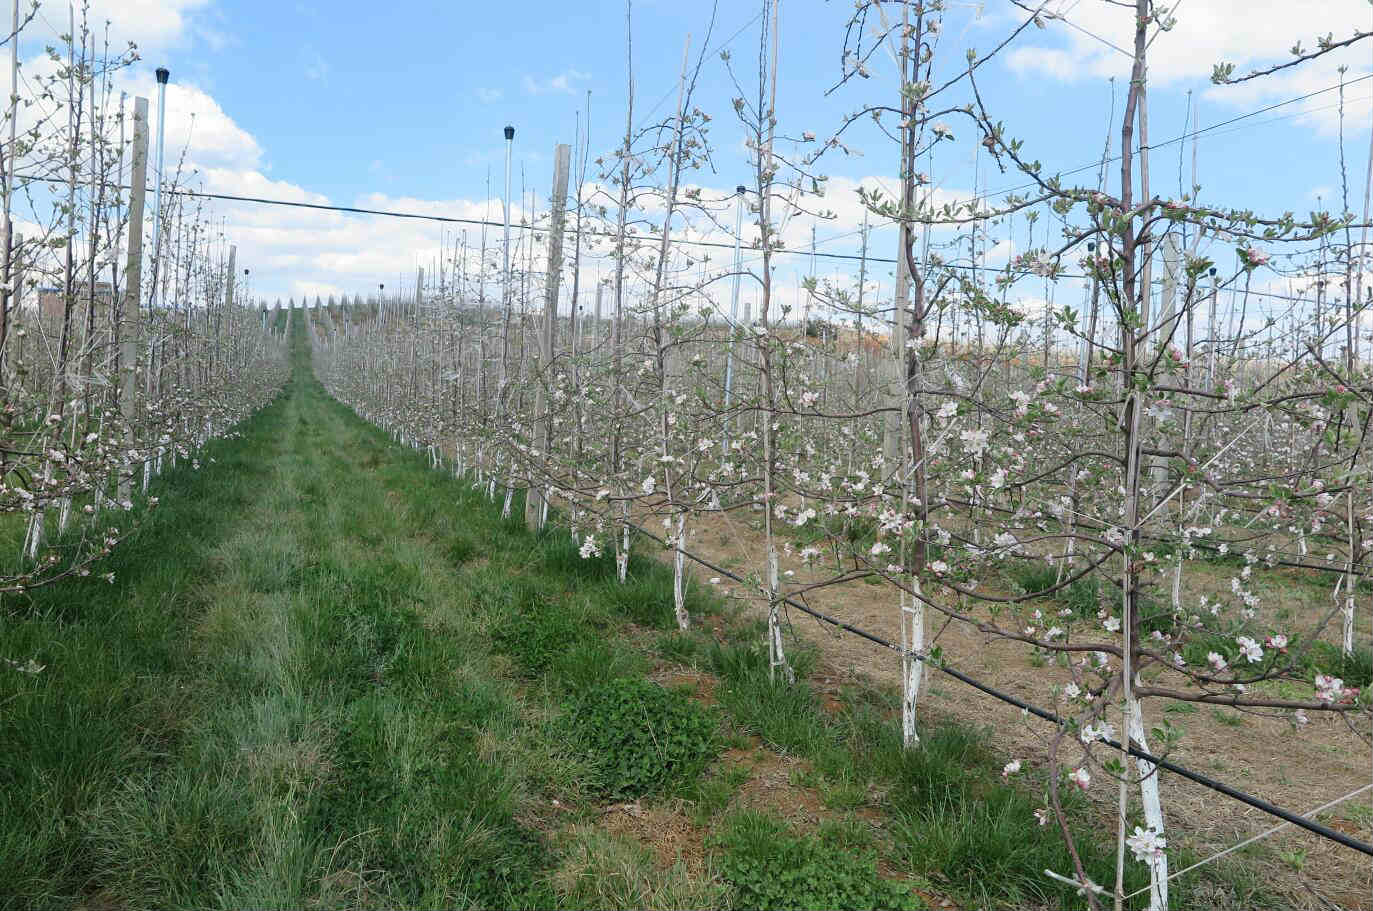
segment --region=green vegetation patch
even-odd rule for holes
[[[692,782],[719,753],[718,722],[702,705],[644,679],[620,678],[591,688],[570,707],[568,723],[574,740],[583,748],[597,777],[596,790],[606,797],[634,799],[671,790]]]
[[[908,884],[885,879],[878,875],[876,850],[850,843],[841,828],[823,825],[813,834],[795,835],[781,822],[755,811],[743,811],[730,817],[721,833],[711,839],[720,873],[733,888],[735,907],[755,909],[869,909],[873,908],[916,909],[928,907]]]

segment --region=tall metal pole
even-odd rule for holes
[[[161,371],[164,365],[159,362],[156,324],[154,318],[159,283],[161,259],[160,238],[162,217],[161,198],[164,161],[165,111],[166,86],[169,76],[168,68],[160,67],[155,72],[158,85],[158,110],[152,246],[153,260],[150,278],[146,348],[147,362],[145,376],[145,391],[149,403],[160,390]],[[162,451],[159,446],[155,460],[144,458],[142,487],[145,494],[148,489],[154,469],[160,471]],[[216,355],[218,355],[218,340],[216,340]]]
[[[730,340],[727,349],[724,400],[725,418],[722,439],[722,456],[728,458],[729,444],[730,418],[728,413],[731,403],[733,372],[733,337],[736,330],[738,315],[740,285],[742,266],[741,255],[742,209],[746,188],[740,184],[736,189],[736,223],[735,230],[736,240],[734,254],[734,273],[732,285],[730,320],[729,328]]]
[[[505,173],[505,185],[503,202],[504,222],[502,284],[503,308],[502,352],[498,390],[503,390],[506,380],[511,313],[510,280],[510,204],[511,182],[511,160],[515,128],[508,124],[504,129],[506,144]]]
[[[153,265],[152,279],[149,291],[149,307],[151,311],[156,302],[158,282],[157,276],[161,260],[160,252],[161,200],[163,178],[166,98],[166,88],[169,77],[169,69],[160,66],[155,72],[158,85],[158,110],[153,225],[152,229]]]

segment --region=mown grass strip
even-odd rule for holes
[[[806,677],[813,660],[798,649],[802,683],[790,688],[770,682],[756,626],[693,586],[688,605],[724,628],[724,641],[673,630],[670,573],[656,561],[636,553],[627,586],[616,583],[610,557],[584,561],[565,529],[531,535],[462,482],[437,471],[331,400],[311,377],[298,321],[296,374],[283,398],[205,453],[206,471],[174,470],[158,482],[162,504],[108,564],[116,584],[90,579],[51,587],[6,608],[0,655],[48,665],[41,673],[0,672],[0,907],[522,907],[915,906],[920,898],[892,879],[892,870],[976,906],[1064,905],[1073,899],[1038,872],[1069,867],[1061,844],[1033,821],[1039,797],[1002,779],[983,732],[945,723],[927,723],[919,751],[902,750],[892,719],[893,695],[873,689],[847,692],[838,711],[823,709]],[[813,784],[838,819],[810,832],[731,806],[746,773],[725,766],[701,775],[721,748],[749,738],[808,761]],[[684,801],[694,821],[717,829],[705,871],[656,864],[647,846],[601,825],[608,801]],[[645,680],[665,660],[711,675],[718,709]],[[1085,832],[1092,876],[1107,880],[1108,854]],[[852,816],[860,808],[885,820],[879,835]],[[1250,887],[1236,879],[1221,890],[1234,898]]]
[[[0,906],[22,908],[110,905],[134,907],[359,906],[506,906],[547,904],[540,839],[515,818],[521,782],[484,749],[523,723],[513,685],[495,669],[468,590],[455,583],[458,572],[397,506],[368,460],[388,461],[395,452],[363,425],[331,408],[301,357],[289,394],[243,428],[243,437],[214,445],[205,456],[215,464],[203,472],[175,471],[158,483],[163,504],[104,568],[117,573],[114,587],[89,580],[51,587],[8,609],[0,649],[47,665],[39,675],[1,674]],[[404,486],[428,474],[405,461],[388,467],[391,483]]]

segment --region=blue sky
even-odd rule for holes
[[[402,0],[380,3],[237,0],[97,0],[95,14],[112,18],[114,35],[139,42],[144,58],[123,81],[133,91],[152,94],[152,68],[166,64],[172,72],[168,127],[168,161],[184,146],[207,190],[464,216],[499,215],[487,200],[487,175],[498,196],[503,158],[501,126],[516,125],[516,191],[523,173],[544,206],[555,141],[572,142],[586,90],[591,90],[592,157],[612,150],[623,127],[626,97],[625,8],[622,0],[421,3]],[[1340,62],[1351,80],[1369,72],[1370,45],[1244,87],[1216,88],[1208,82],[1212,64],[1225,59],[1248,67],[1287,59],[1286,48],[1332,30],[1338,38],[1373,24],[1364,0],[1186,0],[1177,11],[1178,26],[1156,40],[1151,71],[1151,139],[1157,142],[1183,133],[1188,89],[1198,97],[1202,127],[1338,83]],[[1101,0],[1051,0],[1045,8],[1065,14],[1027,32],[981,72],[980,86],[990,108],[1051,172],[1088,163],[1101,154],[1114,74],[1118,112],[1129,60],[1107,45],[1130,43],[1130,14]],[[268,297],[365,290],[398,280],[435,256],[442,232],[434,225],[221,205],[217,209],[254,272],[253,291]],[[1334,91],[1205,134],[1198,155],[1204,201],[1271,211],[1309,212],[1319,194],[1339,207]],[[877,56],[871,77],[824,96],[837,79],[848,3],[783,0],[779,82],[780,130],[824,136],[861,103],[894,99],[891,61]],[[670,114],[686,35],[695,60],[712,8],[702,0],[639,0],[634,5],[635,121]],[[860,214],[853,192],[856,181],[891,180],[896,150],[869,127],[849,134],[861,155],[827,157],[822,167],[835,184],[824,204],[842,218],[816,227],[824,249],[848,253]],[[729,104],[734,91],[717,55],[706,59],[695,103],[712,115],[715,172],[697,173],[691,182],[726,192],[747,175],[742,133]],[[949,2],[939,52],[948,67],[959,67],[969,46],[988,52],[1024,15],[1007,1]],[[756,2],[721,2],[710,45],[727,47],[745,81],[759,40]],[[1346,131],[1353,209],[1361,209],[1373,92],[1372,80],[1349,87]],[[949,118],[958,141],[940,149],[933,170],[942,191],[954,198],[972,188],[976,140],[966,121]],[[1177,145],[1153,153],[1154,186],[1161,195],[1177,195]],[[38,30],[25,46],[26,59],[41,47],[43,30],[65,25],[66,6],[47,0]],[[977,160],[984,188],[1003,189],[1023,183],[1013,174],[990,174],[985,154]],[[789,225],[793,242],[809,236],[808,220]],[[872,243],[889,256],[891,237],[878,231]],[[1022,247],[1024,225],[1009,227]]]

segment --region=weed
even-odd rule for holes
[[[1346,656],[1341,648],[1325,641],[1318,640],[1310,643],[1309,648],[1304,654],[1300,669],[1303,678],[1312,679],[1317,672],[1342,678],[1347,686],[1362,688],[1373,683],[1373,647],[1359,647]],[[1289,652],[1296,647],[1289,646]]]
[[[1093,576],[1084,576],[1065,587],[1059,594],[1059,600],[1067,607],[1071,609],[1078,618],[1090,619],[1095,617],[1100,608],[1100,581]]]
[[[643,679],[620,678],[592,688],[571,706],[569,723],[572,739],[581,747],[596,776],[595,789],[605,797],[634,799],[682,787],[691,782],[719,752],[718,723],[704,708],[682,696]]]
[[[1033,595],[1045,592],[1053,588],[1058,582],[1058,574],[1055,568],[1040,562],[1026,562],[1012,566],[1009,570],[1009,575],[1021,592],[1027,595]]]
[[[1218,709],[1213,709],[1211,713],[1215,721],[1225,726],[1232,727],[1238,727],[1245,725],[1245,720],[1240,714],[1232,712],[1225,712]]]
[[[739,789],[750,778],[750,768],[744,765],[723,765],[710,774],[701,777],[696,784],[692,812],[693,822],[698,825],[705,825],[727,807]]]
[[[718,852],[717,864],[724,879],[732,886],[736,906],[760,909],[808,908],[847,909],[887,908],[914,909],[926,907],[908,885],[884,879],[877,874],[875,851],[846,847],[832,830],[822,827],[816,834],[794,835],[781,822],[755,811],[743,811],[729,818],[722,832],[710,840]]]
[[[705,639],[697,633],[675,631],[658,636],[655,642],[655,650],[664,659],[686,665],[694,665],[697,659],[702,656],[705,650]]]
[[[568,909],[690,909],[724,907],[725,903],[724,886],[718,882],[693,879],[680,861],[667,870],[658,869],[649,850],[632,838],[604,832],[590,826],[582,826],[573,831],[551,881],[560,898],[559,906]]]

